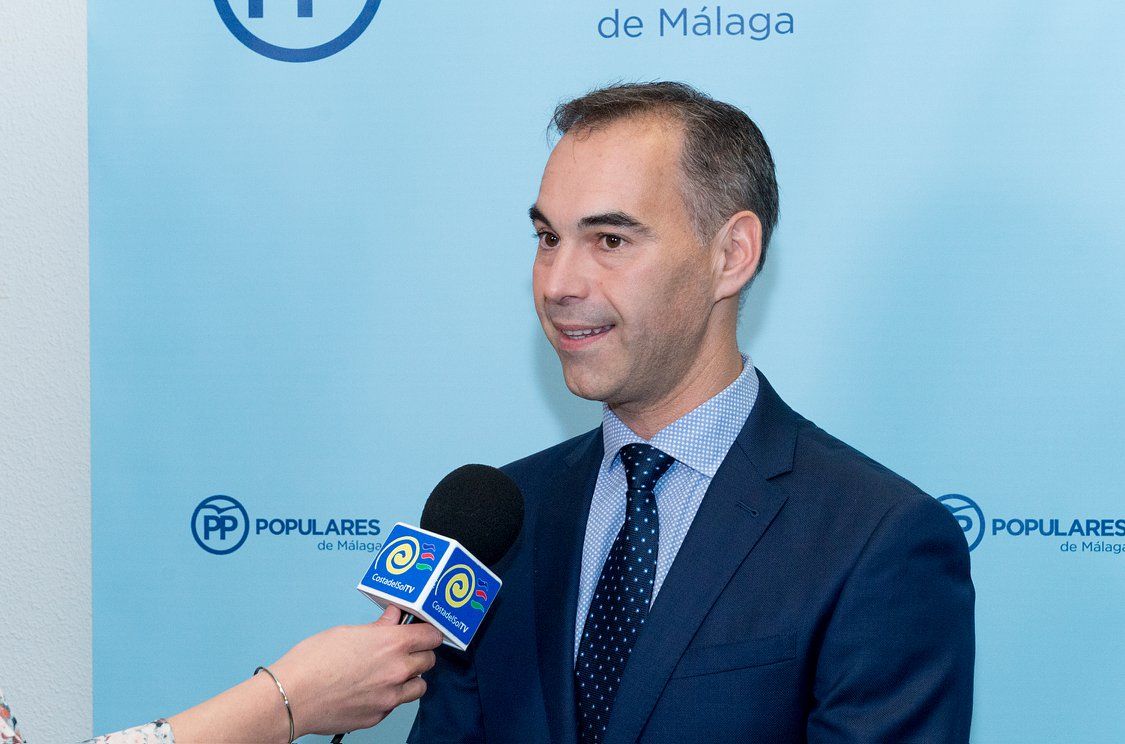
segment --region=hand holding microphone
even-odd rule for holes
[[[300,642],[268,668],[212,698],[167,720],[128,730],[142,736],[170,723],[177,744],[292,740],[305,734],[356,730],[374,726],[399,705],[419,699],[427,689],[421,674],[435,665],[434,649],[443,643],[464,650],[482,622],[502,583],[490,569],[510,550],[523,525],[523,497],[514,481],[497,469],[481,465],[467,465],[450,473],[435,487],[423,510],[420,529],[398,523],[359,588],[386,610],[375,623],[330,628]],[[416,611],[419,617],[433,622],[402,624],[407,617],[400,608]]]
[[[441,644],[442,636],[436,629],[423,623],[400,626],[400,610],[390,606],[375,623],[331,628],[301,641],[272,666],[272,670],[283,683],[292,702],[297,736],[307,733],[324,734],[367,728],[375,725],[399,705],[416,700],[424,694],[427,685],[419,676],[435,664],[434,648]]]
[[[502,584],[490,569],[510,550],[523,525],[523,497],[514,481],[498,469],[482,465],[465,465],[445,476],[434,489],[423,508],[421,530],[397,523],[358,588],[386,610],[374,625],[335,628],[303,641],[281,659],[275,667],[282,679],[293,669],[299,692],[306,682],[315,686],[320,696],[300,730],[310,733],[357,730],[375,725],[398,705],[418,699],[425,693],[426,684],[420,675],[435,665],[434,648],[443,643],[465,650]],[[435,623],[408,623],[415,616],[401,612],[400,607],[416,610],[419,616]],[[337,733],[332,742],[339,744],[345,735]]]
[[[169,719],[177,744],[196,742],[216,742],[287,741],[311,733],[325,734],[374,726],[399,705],[418,699],[425,692],[426,684],[419,676],[436,662],[433,650],[442,643],[443,635],[428,624],[400,625],[401,611],[391,606],[375,623],[334,627],[304,639],[268,668],[271,674],[259,673],[209,700]]]

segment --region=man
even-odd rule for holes
[[[841,742],[966,742],[971,718],[974,596],[964,535],[945,509],[910,483],[832,437],[790,409],[736,346],[740,295],[760,269],[779,210],[772,158],[759,130],[744,113],[681,84],[658,83],[604,88],[558,107],[553,123],[563,135],[549,158],[531,216],[539,237],[533,280],[536,309],[572,393],[605,402],[602,427],[506,467],[525,495],[527,515],[522,536],[501,565],[505,586],[475,647],[466,654],[440,652],[411,735],[411,742]]]

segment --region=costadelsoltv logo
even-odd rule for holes
[[[963,494],[946,494],[937,499],[955,518],[965,534],[970,552],[978,547],[987,533],[990,538],[1062,538],[1057,544],[1060,552],[1120,555],[1125,554],[1125,518],[1085,517],[1064,518],[1035,516],[1027,517],[995,516],[987,520],[978,503]]]
[[[265,516],[252,519],[242,503],[230,496],[220,494],[206,497],[195,508],[191,517],[191,534],[201,549],[216,555],[227,555],[236,551],[244,545],[249,537],[262,538],[312,538],[308,542],[315,545],[317,550],[327,552],[339,551],[377,553],[382,547],[381,542],[369,539],[380,535],[380,519],[348,517],[323,519],[308,517],[293,517]]]
[[[216,10],[230,33],[250,50],[273,60],[296,63],[317,61],[338,53],[358,39],[368,28],[380,6],[380,0],[227,0],[214,0]]]

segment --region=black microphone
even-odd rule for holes
[[[475,558],[490,568],[496,565],[512,547],[522,528],[524,515],[523,496],[515,482],[499,469],[487,465],[469,464],[458,468],[443,478],[432,491],[424,506],[420,522],[421,529],[456,541]],[[415,621],[415,615],[404,612],[399,624],[408,624]],[[336,734],[331,744],[341,744],[344,734]]]
[[[420,522],[421,528],[458,541],[475,557],[491,568],[511,549],[522,527],[524,511],[522,494],[513,480],[499,469],[482,464],[468,464],[455,469],[443,478],[432,491],[424,506]],[[405,612],[399,624],[408,624],[416,621],[414,615]]]

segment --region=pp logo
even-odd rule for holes
[[[209,553],[220,555],[232,553],[241,547],[248,537],[250,527],[248,515],[245,509],[237,500],[225,495],[213,495],[203,500],[193,512],[191,526],[193,536],[198,545]]]
[[[348,47],[368,28],[382,0],[254,0],[214,0],[217,11],[229,31],[249,49],[271,59],[287,62],[310,62],[326,58]]]
[[[979,545],[983,537],[985,528],[983,512],[975,502],[966,496],[958,494],[946,494],[937,499],[955,518],[965,534],[970,552]]]

